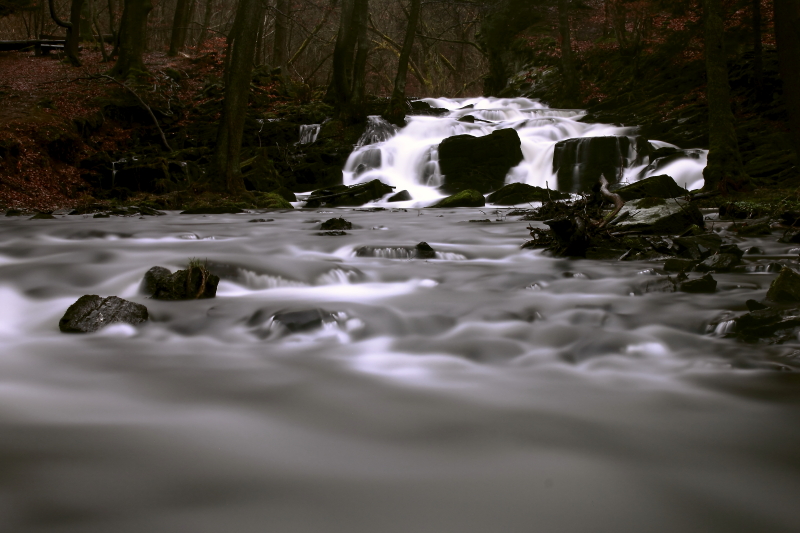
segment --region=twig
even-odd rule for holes
[[[164,132],[160,126],[157,119],[152,110],[135,91],[123,83],[109,75],[103,74],[100,76],[106,78],[121,86],[132,94],[148,112],[160,134],[163,144],[169,152],[173,151],[166,138]]]

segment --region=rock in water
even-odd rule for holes
[[[703,227],[703,216],[695,205],[684,201],[673,199],[646,198],[630,202],[625,205],[611,224],[619,231],[629,231],[650,234],[672,235],[680,234],[693,225]]]
[[[417,244],[415,248],[415,258],[422,259],[431,259],[435,258],[435,251],[428,243],[423,241]]]
[[[305,207],[310,208],[316,208],[324,205],[329,207],[336,206],[360,206],[372,201],[377,200],[388,194],[393,192],[394,187],[387,185],[376,179],[366,183],[351,186],[339,185],[313,191],[306,202]]]
[[[206,206],[190,208],[183,211],[179,214],[234,214],[243,213],[244,210],[236,206],[226,206]]]
[[[148,320],[148,312],[145,306],[113,296],[105,298],[95,295],[84,295],[71,305],[59,322],[59,329],[65,333],[86,333],[93,332],[113,323],[125,323],[133,325],[138,325]]]
[[[332,218],[322,223],[320,229],[328,231],[331,230],[347,230],[352,229],[352,223],[340,217],[336,218]]]
[[[569,194],[542,188],[521,183],[513,183],[503,187],[489,195],[487,199],[491,203],[499,205],[513,205],[532,202],[545,202],[549,200],[558,200],[570,198]]]
[[[211,298],[215,298],[219,277],[211,273],[202,265],[192,265],[187,269],[178,271],[171,275],[165,267],[153,267],[146,274],[142,284],[143,291],[150,294],[154,299],[165,300],[187,300]]]
[[[441,208],[470,207],[481,207],[485,205],[485,198],[479,191],[468,189],[443,199],[430,207]]]
[[[646,178],[616,190],[615,192],[621,196],[623,200],[627,201],[649,197],[662,198],[675,198],[688,195],[688,191],[677,184],[672,177],[665,175],[659,175]]]
[[[796,302],[800,301],[800,274],[787,267],[783,267],[778,276],[771,284],[767,293],[766,299],[777,302]]]
[[[292,333],[312,330],[321,327],[327,322],[334,322],[333,315],[329,312],[318,309],[307,310],[277,313],[273,318],[273,323],[280,324]]]
[[[484,137],[476,137],[469,135],[460,135],[447,138],[442,141],[438,149],[440,170],[444,177],[444,184],[441,189],[451,194],[470,189],[485,193],[501,188],[510,169],[519,164],[523,158],[519,136],[515,129],[499,129]]]
[[[387,202],[392,202],[409,201],[413,199],[410,193],[406,189],[399,192],[388,198]]]
[[[690,293],[714,293],[716,290],[717,282],[710,274],[706,274],[701,278],[692,280],[684,281],[678,287],[680,291]]]
[[[594,137],[566,139],[555,144],[553,159],[553,171],[558,176],[558,190],[568,192],[589,192],[598,181],[602,173],[611,184],[616,183],[623,168],[642,163],[644,156],[650,154],[651,146],[643,137],[635,137],[632,142],[628,136],[600,136]],[[635,154],[634,158],[628,157],[631,153]]]

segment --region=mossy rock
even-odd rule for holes
[[[272,193],[260,193],[256,194],[254,203],[257,208],[262,209],[293,209],[293,206],[282,196],[278,193],[270,192]]]
[[[480,207],[485,206],[485,198],[479,191],[468,189],[447,197],[430,207],[439,208],[473,207]]]
[[[688,191],[677,184],[673,178],[667,175],[659,175],[650,177],[618,189],[615,191],[623,200],[628,201],[643,198],[675,198],[688,195]]]
[[[800,274],[787,267],[783,267],[778,276],[771,284],[767,293],[766,299],[777,302],[796,302],[800,301]]]

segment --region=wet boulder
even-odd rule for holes
[[[419,100],[409,101],[409,109],[407,113],[409,115],[421,115],[440,116],[448,114],[450,110],[443,108],[435,108],[426,102]]]
[[[693,293],[713,293],[716,291],[717,281],[709,274],[705,274],[703,277],[691,280],[682,281],[678,286],[678,290],[682,292]]]
[[[325,231],[336,230],[347,230],[352,229],[352,223],[340,217],[336,218],[332,218],[322,223],[320,229]]]
[[[28,220],[52,220],[57,218],[50,213],[48,213],[38,212]]]
[[[595,137],[566,139],[555,144],[553,159],[553,171],[557,176],[558,184],[557,188],[561,191],[577,193],[590,191],[598,181],[601,175],[605,176],[611,184],[616,183],[623,169],[643,162],[644,156],[648,155],[653,147],[642,137],[630,138],[626,136],[601,136]]]
[[[193,261],[187,269],[178,271],[171,275],[165,267],[153,267],[145,275],[142,285],[143,292],[151,295],[153,299],[164,300],[189,300],[211,298],[215,297],[220,277],[210,273],[206,267]]]
[[[481,207],[485,205],[485,198],[479,191],[468,189],[444,198],[432,206],[430,207],[439,208],[474,207]]]
[[[423,241],[417,244],[415,248],[415,258],[420,259],[431,259],[435,258],[436,252],[428,243]]]
[[[703,227],[703,216],[695,205],[688,202],[674,199],[646,198],[627,203],[611,223],[617,231],[624,231],[666,235],[682,233],[693,225]]]
[[[409,201],[413,199],[411,195],[408,190],[403,190],[399,192],[388,198],[387,202],[392,202]]]
[[[627,201],[644,198],[675,198],[688,195],[688,191],[677,184],[671,176],[664,175],[650,177],[620,188],[615,191],[623,200]]]
[[[319,309],[313,309],[300,311],[280,312],[273,316],[272,323],[281,326],[292,333],[312,330],[320,328],[327,323],[335,322],[335,318],[332,313]]]
[[[740,259],[737,255],[729,253],[718,253],[707,258],[696,266],[695,270],[699,272],[727,272],[740,263]]]
[[[125,323],[133,325],[138,325],[148,320],[148,312],[145,306],[113,296],[105,298],[95,295],[84,295],[69,307],[59,322],[59,330],[65,333],[86,333],[93,332],[114,323]]]
[[[800,301],[800,274],[787,267],[783,267],[778,276],[771,284],[766,296],[767,299],[775,302],[796,302]]]
[[[519,135],[514,129],[501,129],[482,137],[475,137],[471,135],[459,135],[443,139],[438,149],[440,170],[444,177],[444,183],[440,190],[451,194],[466,190],[476,190],[483,194],[503,187],[507,173],[522,161],[523,157]]]
[[[545,202],[551,200],[557,200],[566,199],[571,196],[567,193],[563,193],[521,183],[513,183],[503,187],[489,195],[487,199],[491,203],[499,205],[513,205],[534,202]]]
[[[331,207],[336,206],[359,206],[380,199],[384,196],[393,192],[394,187],[387,185],[376,179],[366,183],[351,186],[339,185],[319,190],[313,191],[306,202],[305,207],[310,208],[315,208],[323,206]]]
[[[796,328],[800,327],[800,309],[795,308],[789,309],[772,308],[761,305],[760,308],[750,309],[750,312],[736,319],[735,336],[747,342],[756,342],[760,340],[766,340],[770,342],[779,342],[790,339],[797,340]]]
[[[718,235],[714,233],[703,233],[701,234],[674,238],[673,243],[678,256],[686,259],[690,259],[698,262],[704,260],[713,254],[721,251],[723,244],[722,238]]]
[[[698,261],[693,259],[679,258],[670,258],[665,261],[664,270],[672,272],[684,272],[692,270],[698,263]]]

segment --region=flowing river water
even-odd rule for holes
[[[520,248],[528,223],[490,206],[485,209],[328,209],[211,216],[170,214],[146,218],[59,216],[54,220],[0,218],[0,531],[18,532],[135,533],[300,532],[307,533],[666,532],[793,532],[800,526],[796,505],[800,487],[800,358],[796,347],[742,345],[716,335],[714,323],[744,309],[747,298],[762,299],[774,274],[763,271],[770,261],[797,266],[797,251],[766,237],[737,242],[741,247],[760,246],[765,254],[749,257],[744,271],[719,275],[716,294],[645,293],[644,284],[660,275],[658,262],[571,261]],[[91,335],[62,335],[56,326],[67,307],[83,294],[115,295],[147,305],[152,319],[143,326],[114,325]],[[178,302],[154,301],[139,294],[139,283],[150,266],[183,268],[190,257],[205,260],[222,279],[215,299]],[[292,332],[271,319],[286,311],[314,311],[320,319],[318,328]],[[341,215],[355,224],[346,236],[320,236],[320,222]],[[438,252],[433,260],[410,259],[408,250],[424,240]]]

